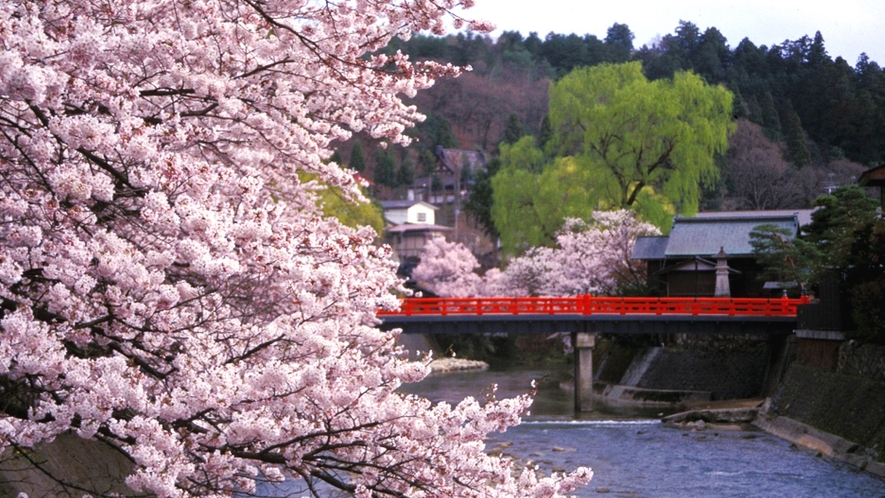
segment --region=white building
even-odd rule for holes
[[[427,224],[431,225],[435,224],[435,213],[439,208],[426,202],[413,200],[397,200],[393,201],[379,201],[384,210],[384,217],[387,222],[394,225],[411,224]]]
[[[443,236],[452,228],[435,225],[435,214],[438,208],[426,202],[413,200],[380,201],[384,211],[384,217],[388,225],[386,232],[386,241],[394,250],[394,255],[400,262],[404,262],[407,258],[416,258],[421,256],[424,245],[435,237]]]

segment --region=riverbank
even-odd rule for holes
[[[813,451],[819,455],[841,461],[880,477],[885,477],[885,464],[876,460],[876,451],[846,439],[784,416],[779,416],[770,398],[765,399],[731,400],[696,404],[686,411],[663,417],[662,424],[698,431],[743,430],[754,427],[797,446]]]
[[[694,430],[753,426],[796,445],[885,477],[885,348],[871,345],[859,346],[849,342],[788,340],[779,348],[773,342],[745,340],[743,344],[723,342],[723,346],[706,339],[702,342],[665,347],[647,347],[633,348],[603,342],[597,358],[595,393],[600,401],[650,406],[669,406],[683,411],[663,419],[665,423]],[[737,393],[755,391],[755,396],[732,396]]]

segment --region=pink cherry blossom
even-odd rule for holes
[[[26,449],[67,432],[105,442],[134,464],[126,483],[133,489],[163,497],[222,496],[254,487],[256,478],[319,481],[360,496],[469,497],[564,496],[591,478],[589,469],[543,477],[530,470],[517,474],[512,461],[484,454],[483,436],[516,424],[531,401],[527,396],[483,405],[469,399],[453,407],[398,393],[397,387],[427,375],[427,364],[405,361],[393,334],[376,329],[376,310],[398,306],[393,291],[399,287],[388,247],[377,247],[371,228],[351,229],[321,215],[312,186],[298,182],[302,171],[359,199],[352,173],[330,162],[332,143],[358,131],[402,145],[409,141],[402,131],[423,117],[400,99],[462,69],[430,62],[412,62],[404,54],[372,55],[393,37],[420,31],[444,32],[454,10],[472,0],[315,2],[302,0],[190,2],[147,0],[117,2],[0,0],[0,397],[0,447]]]
[[[482,280],[474,271],[480,267],[479,262],[466,246],[460,243],[448,242],[444,237],[436,237],[425,245],[419,264],[412,270],[412,278],[421,284],[426,285],[438,295],[442,297],[468,297],[475,296],[479,293]]]
[[[571,218],[564,220],[563,226],[556,234],[556,248],[531,248],[527,253],[510,261],[501,278],[506,288],[516,295],[552,295],[607,294],[615,292],[621,285],[639,283],[642,278],[640,263],[629,259],[638,235],[660,235],[658,228],[636,218],[635,213],[628,210],[596,211],[589,222]]]

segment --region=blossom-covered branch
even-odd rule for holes
[[[420,30],[443,31],[450,10],[469,0],[319,2],[296,0],[181,2],[155,0],[119,2],[1,0],[0,5],[0,410],[0,449],[13,446],[22,451],[67,432],[102,441],[125,455],[134,467],[126,485],[164,497],[217,496],[254,489],[256,480],[306,479],[316,495],[315,481],[362,496],[559,496],[589,479],[589,470],[539,480],[531,471],[512,478],[510,462],[483,454],[483,434],[515,424],[531,400],[525,397],[481,406],[470,399],[454,407],[396,393],[397,386],[426,375],[426,365],[402,361],[391,334],[375,329],[375,310],[398,304],[390,290],[398,286],[387,249],[374,246],[372,229],[350,229],[320,214],[312,186],[298,182],[300,171],[359,199],[352,173],[324,160],[331,156],[330,144],[357,131],[405,144],[404,129],[423,117],[399,100],[460,69],[432,63],[412,63],[404,54],[371,55],[392,38]]]

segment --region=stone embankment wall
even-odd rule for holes
[[[885,382],[885,347],[872,345],[856,346],[852,340],[844,344],[839,348],[837,370],[841,374],[863,377],[867,379]]]
[[[870,450],[879,462],[885,462],[885,347],[868,345],[860,347],[845,342],[839,349],[838,362],[834,370],[809,366],[798,362],[792,364],[772,399],[768,414],[769,419],[783,417],[800,422],[855,443],[861,448]]]
[[[758,397],[762,395],[769,366],[771,346],[766,338],[732,338],[716,335],[700,337],[682,337],[669,347],[633,346],[620,344],[610,341],[598,341],[594,357],[596,382],[604,385],[637,388],[630,390],[666,391],[672,391],[692,393],[707,393],[707,399],[718,400]],[[596,389],[601,393],[621,393],[619,389]],[[642,402],[642,397],[633,396],[632,401]]]
[[[34,449],[22,453],[10,448],[0,455],[0,497],[17,497],[21,492],[32,498],[77,497],[87,495],[106,496],[111,495],[124,497],[133,496],[149,498],[155,495],[136,492],[127,487],[122,478],[132,472],[132,464],[118,452],[108,446],[93,440],[85,440],[74,434],[67,433],[58,436],[53,442],[40,444]],[[33,463],[39,464],[42,470],[35,469]]]

